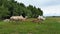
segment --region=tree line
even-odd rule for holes
[[[31,18],[35,18],[39,15],[43,15],[43,11],[39,8],[35,8],[37,7],[31,5],[27,6],[26,6],[22,3],[18,3],[17,1],[13,0],[0,0],[0,19],[4,19],[9,18],[12,16],[18,16],[22,15],[23,17],[27,16]]]

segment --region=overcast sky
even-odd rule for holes
[[[21,2],[24,3],[27,7],[29,4],[40,8],[41,8],[42,11],[43,9],[43,15],[46,16],[60,16],[60,0],[15,0],[21,3]]]

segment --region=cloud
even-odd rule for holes
[[[56,5],[60,5],[60,0],[52,0],[44,2],[41,6],[51,6]]]
[[[43,15],[46,16],[60,16],[60,5],[54,5],[56,6],[51,6],[42,8],[42,9],[44,13]]]
[[[41,7],[54,5],[60,4],[60,0],[17,0],[15,1],[21,2],[28,6],[29,4],[33,5],[37,7]]]
[[[47,16],[60,16],[60,0],[14,0],[16,1],[24,3],[27,7],[29,4],[40,8],[43,10],[44,14],[42,15]]]

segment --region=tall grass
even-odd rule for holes
[[[27,20],[29,21],[23,22],[6,22],[0,21],[0,34],[60,34],[60,18],[48,18],[44,21],[42,22],[44,23],[40,24],[31,22],[28,20],[33,20],[31,19]]]

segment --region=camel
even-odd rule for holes
[[[26,16],[25,19],[22,15],[20,16],[14,16],[10,17],[10,20],[17,21],[24,21],[28,18]]]

